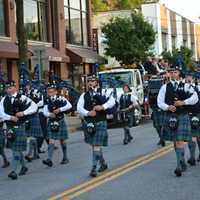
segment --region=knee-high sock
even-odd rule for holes
[[[128,127],[125,127],[124,130],[124,140],[128,140],[129,132],[130,132]]]
[[[96,168],[99,160],[100,160],[101,153],[100,150],[97,150],[93,149],[93,168]]]
[[[48,159],[51,160],[52,160],[53,156],[54,148],[54,144],[49,144],[48,147]]]
[[[33,149],[35,141],[35,139],[33,138],[28,138],[28,154],[26,155],[31,156],[32,156]]]
[[[23,167],[27,166],[25,165],[25,161],[23,152],[20,152],[20,162],[22,167]]]
[[[66,143],[62,143],[61,146],[63,154],[63,160],[66,160],[67,158],[67,144]]]
[[[190,157],[191,159],[195,159],[195,154],[196,146],[196,142],[192,141],[191,140],[188,144],[189,149],[190,153]]]
[[[20,164],[20,161],[21,157],[20,152],[13,151],[12,154],[13,154],[12,157],[12,164],[11,165],[12,171],[16,172],[19,164]]]
[[[4,163],[8,163],[8,161],[5,153],[4,148],[0,148],[0,155],[2,156],[3,160]]]
[[[101,147],[100,152],[100,161],[101,165],[104,164],[105,164],[105,160],[103,154],[103,149]]]
[[[37,157],[39,155],[38,150],[38,142],[36,138],[35,138],[33,146],[34,146],[34,157]]]
[[[177,164],[177,168],[181,169],[179,168],[181,168],[181,163],[183,160],[182,161],[184,148],[176,148],[175,150],[176,154]]]
[[[197,141],[197,143],[199,151],[199,155],[200,153],[200,138],[198,136]]]

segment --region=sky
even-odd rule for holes
[[[193,21],[193,22],[197,22],[200,23],[200,0],[160,0],[160,2],[165,4],[166,6],[167,7],[172,10],[185,17]]]

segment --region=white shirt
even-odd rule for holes
[[[167,105],[165,102],[166,88],[167,84],[164,84],[161,88],[158,95],[157,100],[158,107],[164,111],[167,111],[170,105]],[[196,92],[195,93],[194,88],[190,87],[190,85],[186,83],[184,86],[184,90],[185,92],[189,92],[193,95],[191,97],[185,100],[184,99],[185,105],[195,105],[198,101],[198,96]],[[174,85],[175,83],[173,80],[172,84]]]
[[[60,99],[66,101],[66,105],[62,107],[59,108],[61,112],[64,112],[71,109],[72,107],[71,103],[64,97],[63,96],[59,96]],[[43,111],[44,116],[49,117],[50,115],[50,113],[48,109],[48,105],[45,105]],[[55,98],[56,100],[57,96],[55,96],[51,98]]]
[[[136,106],[138,105],[138,100],[137,96],[136,96],[132,94],[131,95],[131,101],[135,107]],[[118,103],[120,103],[120,99],[122,95],[126,95],[127,94],[123,93],[118,97],[118,101],[117,99]]]
[[[88,116],[89,111],[84,108],[84,103],[85,105],[84,98],[85,93],[83,93],[80,97],[77,104],[77,110],[80,115],[84,117]],[[112,108],[115,104],[115,100],[111,95],[109,96],[109,95],[105,97],[109,97],[108,101],[102,105],[105,111],[106,110]]]
[[[27,105],[29,103],[31,103],[29,107],[24,111],[23,112],[25,116],[28,115],[30,115],[37,112],[38,107],[37,106],[31,99],[24,95],[21,95],[21,100],[23,101],[27,101]],[[5,120],[10,120],[11,116],[11,115],[6,114],[4,110],[4,103],[5,97],[3,97],[0,103],[1,111],[3,114],[4,121]],[[13,99],[12,97],[11,102],[12,104],[18,93],[16,93],[12,95]]]

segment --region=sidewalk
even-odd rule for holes
[[[78,115],[76,116],[68,116],[66,117],[68,126],[69,133],[73,133],[77,131],[81,130],[81,120],[79,116]]]

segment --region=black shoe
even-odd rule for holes
[[[60,164],[64,165],[62,164],[68,164],[69,162],[69,160],[67,159],[63,159]]]
[[[28,171],[28,168],[26,167],[22,167],[18,175],[21,176],[25,175]]]
[[[196,164],[196,160],[194,159],[189,159],[188,162],[191,166],[195,166]]]
[[[181,177],[182,176],[182,172],[181,169],[177,168],[176,168],[174,172],[177,177]]]
[[[181,166],[182,172],[185,172],[187,169],[187,164],[185,162],[181,161]]]
[[[123,142],[124,145],[127,145],[128,144],[128,140],[126,139],[124,139]]]
[[[128,142],[130,142],[134,139],[133,138],[130,134],[128,137]]]
[[[163,147],[167,146],[166,145],[165,141],[163,140],[162,140],[160,145]]]
[[[42,161],[44,165],[48,165],[46,166],[51,167],[53,166],[53,162],[51,160],[47,159],[48,160],[44,160]]]
[[[8,161],[6,162],[2,165],[2,168],[7,168],[10,164]]]
[[[13,171],[9,173],[8,176],[10,178],[13,180],[16,180],[18,178],[17,174]]]
[[[103,172],[108,169],[108,165],[105,163],[101,165],[98,171],[98,172],[102,173],[100,172]]]
[[[96,177],[97,175],[97,173],[96,168],[93,168],[90,173],[89,176],[92,177]]]
[[[28,162],[32,162],[33,158],[29,157],[31,156],[26,155],[25,158]]]

